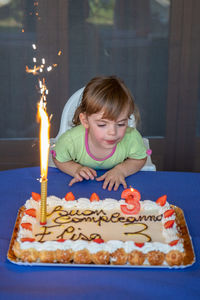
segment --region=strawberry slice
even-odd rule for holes
[[[128,215],[137,214],[139,213],[140,209],[140,203],[136,201],[133,203],[130,204],[134,207],[132,208],[128,208],[127,205],[120,205],[120,208],[123,213]]]
[[[68,192],[65,196],[65,200],[68,201],[74,201],[75,199],[75,197],[72,192]]]
[[[21,223],[21,227],[24,229],[32,231],[32,224],[30,223]]]
[[[141,195],[139,191],[135,189],[131,188],[123,190],[122,195],[121,193],[121,198],[124,199],[128,199],[129,196],[132,196],[134,200],[139,202],[141,198]]]
[[[34,238],[30,238],[26,237],[27,238],[21,238],[21,242],[34,242],[36,240]]]
[[[95,193],[92,193],[92,194],[90,198],[90,202],[99,201],[100,200],[99,196]]]
[[[135,246],[140,247],[138,248],[142,248],[144,245],[144,243],[139,243],[135,242]]]
[[[36,218],[36,209],[32,208],[30,209],[25,210],[25,214],[26,214],[32,217]]]
[[[174,209],[170,209],[164,212],[164,217],[167,218],[171,216],[175,213]]]
[[[164,225],[165,229],[172,228],[174,224],[175,220],[171,220],[167,221]]]
[[[100,238],[98,238],[91,241],[98,243],[99,244],[104,243],[104,240]]]
[[[58,239],[57,242],[64,242],[66,240],[64,239]]]
[[[32,199],[38,202],[41,200],[41,195],[37,193],[33,192],[32,193]]]
[[[166,204],[167,196],[168,195],[164,195],[160,197],[156,200],[156,203],[161,206],[164,206]]]
[[[180,240],[176,239],[178,240],[174,240],[169,243],[170,246],[175,246],[178,242]]]

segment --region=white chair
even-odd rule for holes
[[[76,109],[79,105],[80,102],[82,98],[82,94],[85,87],[83,87],[74,93],[65,104],[62,114],[61,119],[59,131],[56,137],[50,139],[50,147],[49,162],[49,166],[51,167],[55,167],[55,165],[52,159],[51,150],[53,150],[54,145],[57,140],[64,132],[72,127],[72,120]],[[151,157],[150,155],[147,156],[147,160],[142,170],[145,171],[156,171],[156,167],[155,166],[152,162]],[[133,114],[129,120],[128,125],[131,127],[135,127],[135,119]],[[144,144],[148,151],[149,147],[149,141],[147,138],[143,138]]]

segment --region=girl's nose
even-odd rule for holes
[[[111,123],[108,129],[108,134],[111,135],[116,135],[116,127],[113,123],[111,126]]]

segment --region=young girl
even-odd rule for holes
[[[143,143],[142,137],[136,129],[128,127],[128,119],[135,110],[133,98],[123,82],[118,78],[112,76],[110,77],[97,77],[92,79],[87,85],[84,90],[81,103],[75,112],[73,120],[74,127],[63,134],[58,140],[55,147],[55,152],[54,163],[59,169],[73,177],[69,184],[71,187],[74,183],[84,180],[95,179],[98,181],[103,181],[103,189],[112,190],[112,187],[116,191],[121,183],[127,189],[125,178],[130,175],[140,170],[144,165],[146,161],[146,149]],[[98,177],[95,169],[110,169],[101,176]]]

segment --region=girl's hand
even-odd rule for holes
[[[119,166],[117,166],[112,169],[108,171],[101,176],[95,179],[98,181],[100,181],[104,180],[103,187],[103,189],[106,189],[108,186],[108,190],[111,191],[114,186],[114,191],[118,191],[117,190],[120,184],[122,184],[124,188],[127,188],[127,183],[126,185],[125,177],[122,171]]]
[[[88,179],[94,180],[94,179],[97,175],[96,171],[94,169],[84,166],[80,165],[77,169],[75,173],[74,178],[70,181],[69,186],[72,186],[74,183],[79,182],[84,180],[82,179],[90,180]]]

